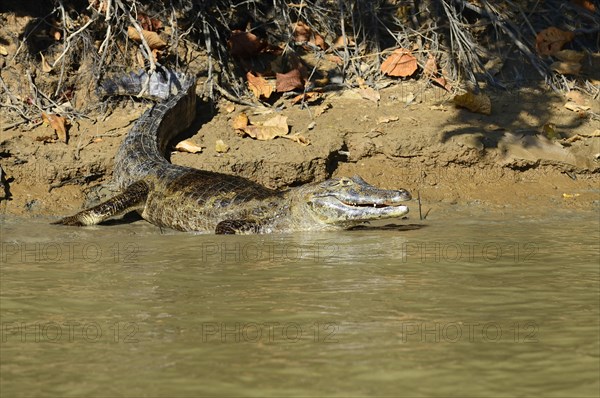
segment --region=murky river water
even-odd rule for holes
[[[354,396],[599,396],[599,298],[600,224],[598,212],[567,213],[541,218],[509,214],[486,215],[458,217],[448,214],[426,221],[427,227],[408,230],[372,230],[263,236],[202,236],[160,231],[144,222],[79,229],[46,225],[47,221],[2,219],[0,390],[3,396],[198,396],[202,395],[289,396],[325,395]]]

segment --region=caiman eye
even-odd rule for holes
[[[347,186],[351,184],[351,180],[347,178],[344,178],[340,179],[340,184],[343,186]]]

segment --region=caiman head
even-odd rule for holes
[[[350,227],[366,221],[387,218],[400,217],[408,213],[408,207],[401,203],[412,199],[411,194],[404,189],[394,190],[386,190],[375,187],[367,183],[358,175],[351,178],[344,177],[340,178],[333,178],[320,183],[306,185],[295,189],[297,189],[296,203],[292,206],[297,208],[291,209],[300,223],[316,223],[313,228],[307,225],[307,229],[338,229]]]

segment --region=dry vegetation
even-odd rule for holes
[[[100,0],[53,0],[49,5],[29,8],[14,1],[4,2],[1,18],[4,26],[0,37],[2,72],[0,82],[1,104],[6,120],[4,129],[27,123],[37,123],[59,113],[67,124],[88,113],[99,104],[88,101],[99,81],[110,73],[143,68],[153,72],[164,66],[204,75],[205,92],[210,98],[220,95],[239,102],[273,104],[283,93],[296,92],[296,102],[318,97],[321,91],[352,86],[362,88],[365,96],[377,96],[376,90],[391,82],[385,76],[397,79],[424,79],[453,91],[466,85],[476,95],[482,86],[511,87],[533,77],[543,78],[552,88],[567,91],[576,88],[598,98],[599,83],[583,69],[590,55],[600,50],[600,12],[594,2],[587,0],[519,0],[500,2],[481,0],[426,0],[312,1],[282,2],[216,0],[200,2],[189,0],[174,1]]]

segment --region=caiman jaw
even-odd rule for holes
[[[386,218],[401,217],[408,213],[409,209],[403,203],[413,198],[407,190],[385,190],[370,185],[357,176],[351,178],[331,179],[318,186],[309,196],[309,202],[312,213],[324,224],[345,226],[357,224],[364,221]]]

